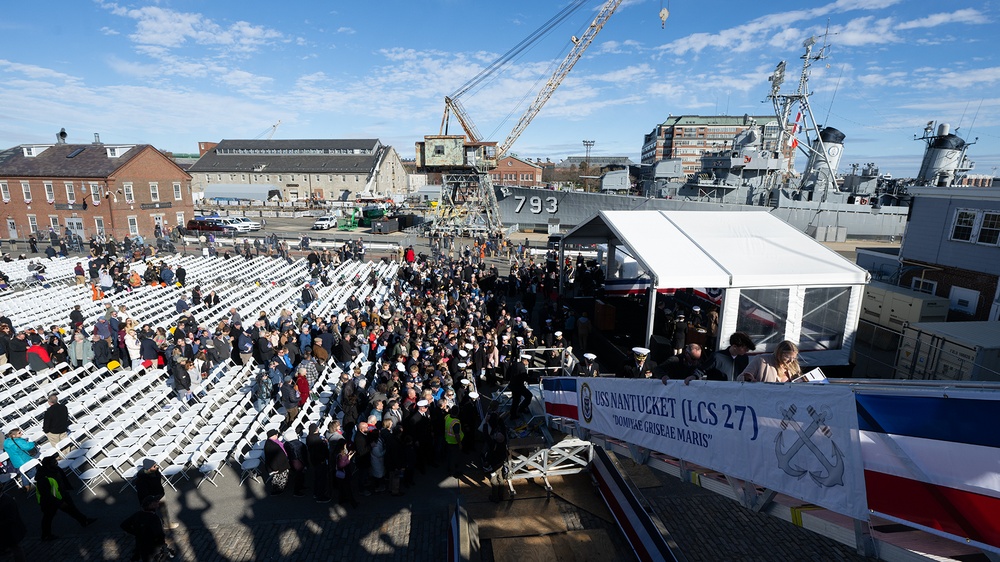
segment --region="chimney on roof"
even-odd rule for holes
[[[99,133],[94,132],[94,144],[101,144]]]

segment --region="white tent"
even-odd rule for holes
[[[640,278],[658,290],[693,288],[723,289],[725,293],[720,313],[719,335],[725,340],[732,332],[765,322],[771,323],[763,349],[771,348],[783,338],[799,342],[804,352],[813,355],[810,359],[827,364],[847,364],[859,313],[862,288],[868,281],[867,272],[771,214],[717,211],[602,211],[567,234],[562,241],[567,244],[608,244],[608,263],[615,263],[615,253],[620,246],[639,263]],[[646,333],[647,342],[651,334],[653,314],[651,306]]]

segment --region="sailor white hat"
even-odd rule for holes
[[[637,355],[648,355],[651,351],[647,348],[641,347],[632,347],[632,352]]]
[[[529,360],[533,357],[529,354],[527,353],[523,353],[520,355],[520,359],[529,359]]]
[[[429,402],[425,399],[421,399],[423,400],[418,401],[416,405],[419,407],[425,407],[429,406]]]
[[[596,359],[596,355],[592,353],[586,353],[582,356],[587,359],[592,360]]]
[[[479,398],[479,396],[480,396],[478,392],[473,391],[468,394],[468,395],[470,398],[474,400]]]
[[[563,333],[562,331],[556,331],[555,333],[554,331],[554,336],[557,337],[562,337]]]

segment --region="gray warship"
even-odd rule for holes
[[[974,166],[965,153],[971,144],[952,133],[948,124],[929,123],[920,139],[926,144],[918,178],[903,181],[880,173],[875,163],[853,164],[850,173],[840,177],[836,173],[844,153],[845,134],[833,127],[815,124],[808,99],[809,65],[823,58],[825,47],[813,55],[814,38],[805,42],[804,62],[796,92],[787,95],[780,92],[786,64],[782,61],[771,76],[771,99],[779,123],[785,123],[777,144],[765,142],[760,123],[748,122],[748,128],[735,136],[727,148],[701,156],[701,170],[691,179],[683,175],[679,160],[664,160],[643,168],[638,181],[633,183],[627,169],[609,171],[600,177],[600,185],[617,186],[635,184],[640,195],[621,195],[609,192],[586,192],[499,185],[494,187],[503,224],[554,233],[574,227],[602,210],[722,210],[770,213],[821,241],[834,241],[849,238],[894,238],[904,233],[910,198],[905,189],[911,185],[953,186]],[[790,159],[797,147],[809,157],[802,173],[796,177]],[[799,108],[795,121],[789,119],[794,107]],[[800,147],[796,132],[801,132],[805,138]]]

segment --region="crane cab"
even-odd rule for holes
[[[424,141],[415,143],[415,163],[418,170],[474,169],[487,170],[496,167],[497,142],[468,142],[465,135],[432,135],[424,137]]]

